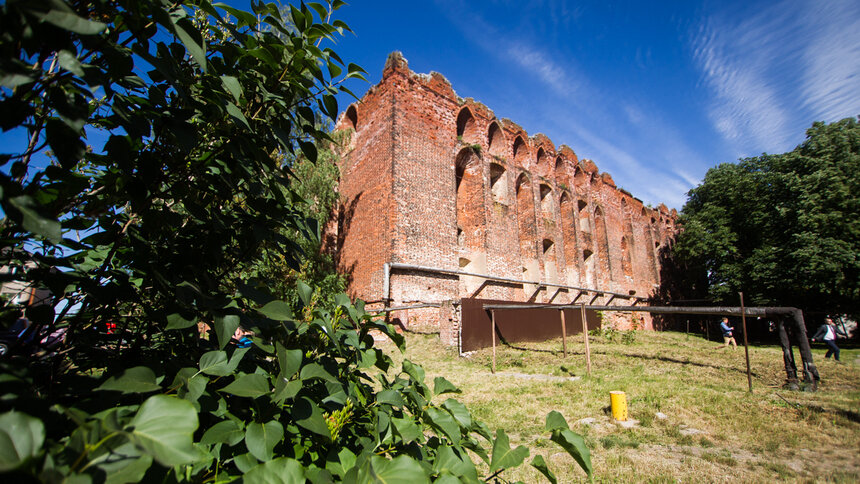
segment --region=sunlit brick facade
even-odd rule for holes
[[[610,174],[600,172],[591,160],[580,160],[569,146],[556,146],[543,134],[531,136],[509,119],[497,119],[487,107],[470,99],[460,99],[441,74],[414,74],[398,52],[388,58],[381,81],[340,117],[336,128],[354,130],[341,163],[340,202],[337,227],[332,227],[339,269],[350,275],[349,293],[370,302],[385,302],[385,263],[400,263],[643,296],[652,294],[659,282],[658,249],[672,240],[676,213],[663,206],[651,208],[615,185]],[[391,272],[389,305],[454,302],[463,297],[561,303],[567,303],[582,295],[580,291],[526,284],[487,283],[481,278],[403,270]],[[456,329],[456,315],[448,317],[449,305],[442,309],[413,310],[408,316],[400,315],[404,325],[437,326],[449,340]],[[454,318],[453,330],[440,318]]]

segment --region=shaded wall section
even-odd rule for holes
[[[511,343],[543,341],[561,336],[561,319],[559,310],[546,308],[525,308],[510,310],[496,310],[496,330],[497,344],[501,342]],[[466,352],[492,346],[491,328],[492,322],[489,311],[484,310],[484,304],[500,304],[515,305],[520,303],[497,300],[462,298],[461,303],[461,351]],[[565,309],[565,324],[567,336],[582,333],[581,311],[577,309]],[[586,314],[589,330],[601,328],[599,314],[595,311],[587,309]],[[532,303],[521,303],[527,305]]]

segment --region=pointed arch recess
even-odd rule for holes
[[[475,119],[468,107],[464,107],[460,111],[457,118],[457,135],[464,143],[471,144],[479,144],[480,142],[477,127]]]
[[[516,193],[517,215],[518,231],[520,250],[520,255],[523,262],[523,268],[526,275],[533,275],[533,263],[536,262],[536,240],[537,238],[533,190],[529,179],[523,172],[518,178],[516,184]]]
[[[604,213],[600,206],[595,206],[594,213],[595,230],[594,239],[598,259],[597,263],[598,267],[598,271],[597,278],[603,285],[608,286],[610,281],[612,281],[611,267],[610,263],[608,237]]]
[[[488,128],[487,139],[488,152],[492,155],[499,156],[505,156],[505,138],[502,130],[499,126],[497,122],[493,121]]]
[[[512,153],[514,160],[520,162],[521,166],[525,166],[521,163],[526,159],[528,149],[526,144],[522,136],[517,136],[513,144],[512,149]]]
[[[458,245],[461,250],[472,251],[485,251],[485,220],[483,179],[479,154],[470,148],[465,148],[458,153],[455,163]]]
[[[355,131],[357,130],[358,126],[358,116],[357,109],[355,105],[350,105],[347,109],[345,115],[350,127]]]
[[[563,248],[564,264],[564,271],[567,277],[567,282],[572,285],[579,285],[579,277],[576,235],[576,216],[571,198],[566,191],[563,191],[559,201],[562,228],[561,232]]]

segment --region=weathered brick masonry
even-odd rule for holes
[[[460,99],[442,74],[414,74],[403,57],[396,52],[388,58],[381,81],[340,117],[336,128],[354,130],[342,161],[339,191],[342,198],[336,232],[338,268],[350,275],[349,293],[366,301],[400,306],[417,303],[445,303],[442,308],[414,309],[396,315],[403,324],[419,329],[439,330],[448,343],[456,342],[458,301],[462,297],[561,303],[572,302],[582,291],[508,283],[486,283],[482,278],[400,270],[390,273],[390,300],[386,302],[384,263],[403,263],[531,281],[538,281],[648,297],[659,283],[658,250],[673,239],[676,212],[661,205],[654,210],[615,185],[610,174],[600,172],[591,160],[580,160],[569,146],[556,146],[543,134],[531,136],[509,119],[498,120],[487,107],[470,99]]]

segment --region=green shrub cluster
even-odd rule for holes
[[[3,129],[24,140],[25,148],[0,156],[0,204],[6,216],[0,228],[0,264],[32,267],[17,278],[51,291],[54,299],[30,314],[34,324],[49,332],[64,329],[66,338],[57,350],[3,360],[0,386],[0,473],[7,482],[250,482],[476,482],[523,463],[529,450],[511,446],[503,430],[493,433],[452,397],[458,390],[441,376],[428,386],[421,367],[407,360],[394,372],[391,359],[374,346],[373,331],[403,342],[389,326],[368,316],[361,302],[297,281],[289,285],[296,300],[288,300],[259,269],[266,255],[278,254],[282,263],[301,275],[320,225],[308,212],[288,159],[318,160],[320,144],[332,141],[316,120],[335,117],[344,79],[363,76],[360,67],[344,63],[328,45],[348,26],[330,15],[344,2],[304,3],[283,8],[253,0],[251,13],[203,0],[183,4],[156,0],[9,0],[0,7],[0,115]],[[590,451],[555,411],[547,417],[546,431],[591,475]],[[240,348],[233,336],[240,327],[251,330],[252,345]],[[531,463],[554,483],[556,479],[540,455]],[[482,476],[470,455],[485,461],[490,474]]]

